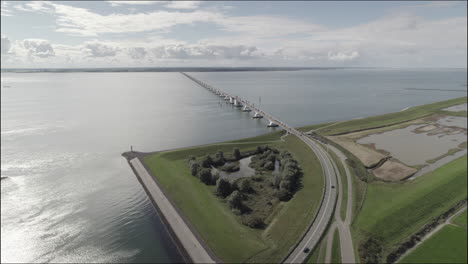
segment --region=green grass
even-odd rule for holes
[[[337,122],[329,122],[331,123],[326,123],[310,125],[296,128],[298,130],[302,132],[309,132],[311,130],[318,129],[318,128],[330,125],[335,123]]]
[[[376,181],[369,184],[367,189],[366,198],[360,213],[354,223],[353,227],[357,236],[356,242],[361,242],[366,236],[370,235],[380,240],[384,247],[386,253],[403,240],[418,230],[433,218],[441,214],[462,199],[466,198],[467,192],[466,188],[467,184],[467,179],[466,175],[467,167],[467,157],[466,155],[414,180],[401,183],[385,183]]]
[[[452,219],[452,221],[454,224],[466,227],[467,225],[467,211],[468,210],[464,209],[464,212],[461,213]]]
[[[347,201],[347,197],[348,195],[347,190],[348,186],[346,172],[341,161],[333,151],[329,151],[330,154],[332,158],[336,164],[340,174],[342,186],[340,186],[340,192],[342,192],[342,199],[341,203],[340,216],[343,221],[344,221],[346,217]]]
[[[332,246],[332,254],[331,263],[341,263],[341,248],[339,234],[338,229],[335,229]]]
[[[144,161],[161,186],[217,256],[226,262],[280,262],[283,258],[295,244],[303,233],[315,214],[322,196],[323,176],[320,164],[311,149],[296,137],[289,136],[285,138],[285,142],[268,143],[269,145],[282,149],[288,149],[299,162],[303,170],[302,187],[289,202],[279,204],[280,208],[273,221],[265,230],[258,230],[249,228],[241,224],[239,220],[220,199],[213,194],[213,187],[204,185],[197,178],[190,175],[186,160],[189,155],[201,156],[221,150],[230,153],[234,147],[239,147],[243,151],[255,149],[256,145],[265,145],[251,142],[278,140],[283,132],[279,131],[258,137],[235,141],[236,144],[223,144],[203,146],[153,154],[145,157]]]
[[[447,225],[421,244],[401,260],[400,263],[467,263],[467,229],[451,225]]]
[[[351,120],[341,123],[319,130],[320,134],[328,135],[343,134],[361,130],[382,127],[400,123],[430,115],[431,114],[437,113],[442,109],[450,106],[464,103],[467,101],[467,97],[460,97],[462,98],[457,98],[440,102],[412,107],[404,111],[397,112],[364,118]]]

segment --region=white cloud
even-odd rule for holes
[[[158,4],[163,6],[167,8],[176,9],[194,9],[198,7],[200,5],[201,1],[105,1],[107,2],[112,6],[133,5],[147,5]]]
[[[7,54],[9,51],[11,47],[11,42],[6,36],[2,35],[1,38],[1,54]]]
[[[32,56],[41,58],[45,58],[53,56],[55,56],[55,53],[53,48],[49,41],[41,39],[26,39],[22,41],[22,45],[27,52],[28,52],[28,56]]]
[[[342,52],[340,51],[335,53],[331,51],[328,54],[328,59],[334,61],[342,62],[349,61],[353,60],[359,57],[359,52],[355,51],[349,52]]]
[[[107,2],[112,6],[130,5],[148,5],[158,3],[155,1],[105,1]]]
[[[101,43],[97,41],[92,41],[94,42],[89,42],[85,44],[84,49],[88,56],[93,57],[106,57],[115,56],[118,49],[119,48],[114,47]]]
[[[142,47],[135,47],[133,48],[129,48],[128,51],[129,56],[133,59],[138,60],[144,59],[147,54],[148,53],[146,49]]]
[[[9,9],[9,3],[8,3],[5,1],[1,1],[1,16],[13,16],[13,12]]]
[[[194,9],[198,7],[200,5],[201,1],[167,1],[165,5],[164,6],[168,8],[179,9]]]

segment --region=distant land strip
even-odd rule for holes
[[[21,68],[2,68],[0,72],[32,73],[45,72],[117,72],[228,72],[251,71],[288,71],[311,70],[330,70],[343,69],[346,67],[136,67],[134,68],[42,68],[44,69],[37,68],[33,69]]]
[[[438,91],[445,91],[462,92],[466,92],[467,90],[450,89],[438,89],[422,88],[403,88],[406,90],[421,90]]]

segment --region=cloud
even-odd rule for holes
[[[22,41],[22,45],[27,52],[28,52],[28,56],[38,57],[41,58],[45,58],[55,56],[55,53],[53,48],[49,41],[41,39],[26,39]]]
[[[13,16],[13,12],[9,9],[9,3],[8,3],[5,1],[1,1],[1,16]]]
[[[148,53],[146,49],[142,47],[133,47],[135,48],[130,48],[128,49],[128,53],[131,58],[136,60],[140,60],[144,58],[147,54]]]
[[[147,5],[158,4],[171,9],[194,9],[198,7],[200,5],[201,1],[105,1],[108,2],[111,6],[134,5]]]
[[[180,9],[194,9],[198,7],[200,5],[201,1],[167,1],[165,5],[163,5],[167,8]]]
[[[213,46],[193,45],[189,45],[177,44],[175,45],[169,45],[161,46],[150,49],[152,53],[156,59],[199,59],[203,60],[210,59],[230,59],[238,60],[258,58],[264,55],[255,47],[238,45],[239,46]]]
[[[94,41],[95,42],[89,42],[85,44],[84,49],[88,56],[93,57],[106,57],[115,56],[118,49],[114,47]]]
[[[9,51],[11,47],[11,42],[7,37],[2,35],[1,38],[1,54],[7,54]]]
[[[112,6],[116,6],[127,5],[148,5],[157,3],[157,1],[105,1],[108,3]]]
[[[334,61],[342,62],[349,61],[353,60],[359,57],[359,52],[355,51],[349,52],[337,52],[335,53],[330,51],[328,54],[328,59]]]

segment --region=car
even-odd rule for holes
[[[336,187],[333,185],[330,187],[333,189]]]
[[[307,253],[311,250],[309,248],[305,247],[303,251],[305,253]]]

